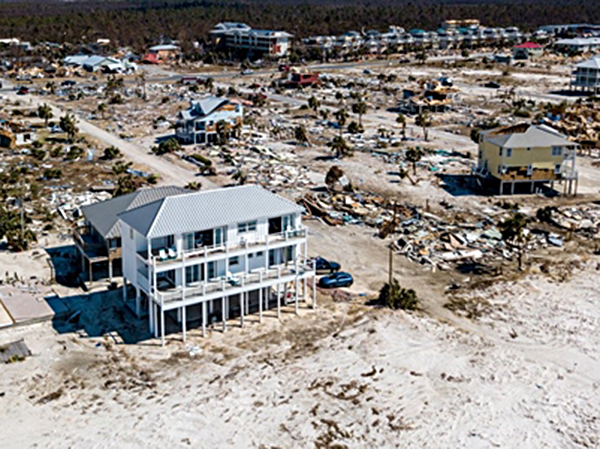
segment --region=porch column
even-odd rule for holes
[[[277,318],[280,319],[281,317],[281,307],[280,288],[280,283],[277,283],[277,291],[276,295],[277,299]]]
[[[163,305],[161,303],[160,310],[161,332],[161,346],[165,347],[165,314],[163,309]]]
[[[92,282],[93,278],[92,267],[92,263],[88,258],[88,267],[89,269],[88,282]]]
[[[317,303],[317,294],[316,277],[316,273],[314,277],[313,275],[313,287],[312,285],[313,291],[313,309],[316,309]]]
[[[186,307],[185,305],[181,307],[182,322],[182,332],[183,342],[186,342]]]
[[[259,305],[259,322],[262,323],[263,302],[262,300],[263,296],[263,288],[259,288],[258,290],[259,294],[259,301],[258,299]]]
[[[141,298],[140,291],[139,287],[136,286],[135,288],[136,294],[136,314],[139,319],[141,312]]]
[[[303,301],[306,302],[307,300],[307,281],[308,283],[306,276],[303,280]]]
[[[499,191],[499,195],[502,195],[503,193],[503,183],[504,185],[503,181],[500,181]]]
[[[515,182],[511,182],[511,195],[514,195],[514,192]]]
[[[226,330],[226,318],[225,301],[225,297],[222,297],[222,329],[224,333]]]
[[[240,301],[239,299],[240,307],[240,322],[242,328],[244,325],[244,310],[245,294],[243,291],[240,295]]]
[[[113,262],[110,256],[110,250],[111,249],[107,248],[108,254],[109,252],[108,261],[108,271],[109,281],[112,282],[113,276]]]
[[[206,323],[207,319],[206,306],[206,301],[202,301],[202,336],[205,337],[206,335]]]
[[[298,298],[298,280],[297,275],[294,282],[294,286],[295,306],[295,313],[297,316],[299,311]]]
[[[126,303],[127,299],[127,278],[125,277],[123,277],[123,283],[122,290],[123,302]]]
[[[154,333],[154,328],[153,309],[153,302],[150,296],[148,299],[148,313],[149,325],[149,329],[151,333]]]
[[[269,305],[270,293],[270,287],[265,287],[264,302],[264,309],[265,311],[269,309]]]
[[[159,333],[158,314],[158,307],[156,303],[154,301],[153,304],[153,309],[154,319],[153,317],[154,325],[154,337],[158,339]]]
[[[288,301],[288,284],[286,281],[284,284],[284,298],[283,302],[287,307]]]

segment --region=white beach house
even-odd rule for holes
[[[124,285],[130,283],[135,289],[136,313],[140,316],[142,308],[148,309],[150,331],[164,343],[166,318],[171,323],[179,323],[185,340],[186,324],[200,322],[204,335],[207,325],[221,323],[225,331],[227,318],[239,317],[243,327],[245,314],[258,312],[261,321],[263,310],[276,307],[279,316],[282,304],[293,302],[297,312],[299,296],[306,300],[308,279],[313,283],[313,306],[316,306],[315,265],[307,259],[307,231],[301,222],[302,207],[255,185],[173,195],[120,214]]]

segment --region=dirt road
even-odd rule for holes
[[[80,132],[88,135],[98,140],[107,146],[115,146],[120,149],[126,158],[133,162],[147,167],[149,171],[160,176],[159,185],[175,185],[182,186],[198,180],[194,171],[175,164],[165,158],[156,156],[150,153],[149,149],[132,142],[127,141],[85,120],[74,111],[65,109],[46,99],[33,95],[22,97],[17,96],[13,90],[2,93],[5,97],[11,100],[17,100],[34,107],[46,102],[50,105],[55,118],[62,116],[67,112],[72,113],[77,117],[78,125]],[[217,185],[206,178],[202,178],[203,189],[210,189],[218,187]],[[4,84],[10,89],[12,85],[3,79]]]

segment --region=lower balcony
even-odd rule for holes
[[[212,299],[235,294],[276,284],[314,276],[316,272],[314,261],[307,261],[297,264],[282,265],[269,269],[261,269],[248,273],[242,273],[220,278],[211,279],[205,282],[199,282],[185,287],[164,283],[158,287],[155,296],[155,301],[163,305],[165,309],[180,307],[185,303],[193,304]]]

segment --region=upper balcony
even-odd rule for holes
[[[262,236],[258,235],[251,238],[243,235],[232,241],[207,245],[200,244],[194,248],[183,249],[177,252],[175,245],[164,247],[152,248],[150,263],[155,263],[158,265],[176,263],[196,258],[218,258],[218,256],[227,254],[231,256],[237,252],[241,252],[252,249],[259,251],[262,249],[267,250],[271,247],[275,248],[287,243],[291,244],[299,242],[307,238],[308,232],[307,228],[299,227],[298,228],[281,232],[267,234]],[[148,251],[138,251],[138,255],[143,261],[148,262]]]

